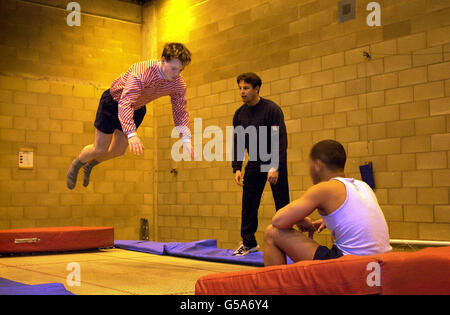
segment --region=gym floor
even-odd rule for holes
[[[209,262],[175,257],[154,255],[118,249],[103,249],[105,250],[58,254],[0,257],[0,277],[30,285],[53,283],[62,283],[68,291],[78,295],[189,295],[195,293],[195,283],[199,277],[210,274],[254,269],[256,267]],[[80,267],[81,286],[68,286],[66,279],[72,270],[67,268],[69,263],[78,263]]]

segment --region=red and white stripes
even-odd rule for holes
[[[160,97],[167,96],[171,97],[173,117],[175,125],[183,140],[186,141],[191,139],[191,133],[189,127],[189,118],[186,106],[186,85],[181,75],[173,81],[169,81],[164,78],[160,68],[161,62],[154,60],[149,60],[134,64],[127,72],[123,74],[113,82],[110,91],[112,96],[118,103],[118,114],[122,127],[123,132],[128,135],[136,132],[136,127],[133,119],[134,111],[146,106],[146,104]]]

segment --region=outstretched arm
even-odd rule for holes
[[[185,142],[191,142],[191,132],[189,128],[189,115],[187,109],[186,93],[186,89],[183,85],[183,87],[179,88],[175,92],[170,95],[172,104],[172,111],[174,123],[184,143]]]
[[[191,132],[189,128],[189,115],[187,111],[186,93],[186,89],[183,85],[183,87],[175,93],[171,94],[172,109],[173,115],[174,124],[182,139],[184,152],[187,152],[190,156],[192,160],[196,159],[195,153],[191,143]]]
[[[118,102],[118,117],[122,127],[123,132],[128,136],[132,136],[136,135],[136,126],[133,119],[134,112],[133,105],[137,100],[141,94],[143,86],[141,81],[134,75],[130,74],[126,79],[125,85],[122,92],[120,99]]]
[[[137,155],[143,154],[144,147],[143,143],[137,134],[136,130],[136,126],[134,122],[134,112],[133,105],[142,93],[143,86],[139,78],[134,75],[130,74],[126,79],[125,85],[123,89],[121,97],[118,103],[118,117],[122,127],[123,132],[127,135],[128,139],[130,152],[135,153],[133,154]]]

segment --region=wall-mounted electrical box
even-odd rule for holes
[[[338,4],[338,19],[339,23],[341,23],[348,20],[354,19],[356,15],[356,0],[340,0]]]
[[[34,154],[34,149],[30,148],[20,148],[19,155],[19,169],[33,169],[34,165],[34,158],[33,160]]]

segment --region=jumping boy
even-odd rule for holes
[[[181,43],[169,43],[164,46],[161,60],[150,60],[134,64],[127,72],[119,76],[112,84],[110,88],[104,92],[100,100],[95,122],[96,131],[94,144],[84,147],[79,155],[72,163],[67,174],[67,186],[70,190],[75,188],[79,170],[83,166],[84,174],[83,186],[88,187],[90,175],[93,167],[104,161],[123,155],[129,145],[131,153],[137,155],[143,154],[144,146],[142,141],[137,134],[137,129],[142,122],[146,113],[146,104],[158,98],[165,96],[171,96],[173,117],[175,125],[182,138],[184,150],[190,153],[194,160],[194,152],[191,145],[191,133],[189,127],[189,117],[186,108],[186,84],[180,74],[191,61],[191,52]]]

